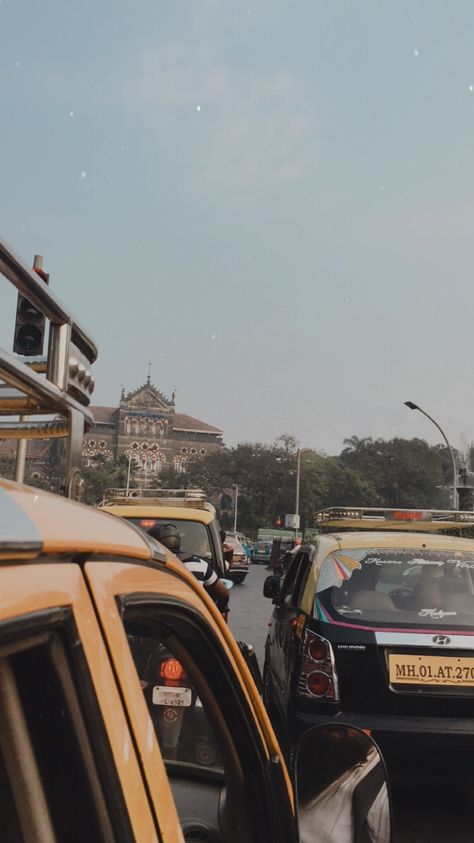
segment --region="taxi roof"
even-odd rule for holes
[[[322,552],[326,554],[336,550],[354,548],[371,548],[375,547],[386,548],[425,548],[429,550],[454,550],[474,552],[474,539],[434,534],[395,531],[391,532],[385,531],[358,531],[319,535],[315,540]]]
[[[106,504],[100,507],[100,511],[124,518],[145,519],[149,518],[177,520],[196,521],[200,522],[206,525],[215,519],[215,513],[205,509],[200,509],[188,507],[173,506],[153,504],[139,504],[127,505],[123,504],[113,505]]]
[[[83,553],[110,554],[147,560],[152,558],[154,545],[146,539],[145,535],[131,525],[112,518],[105,512],[39,489],[19,484],[0,477],[0,555],[20,555],[27,558],[34,558],[42,553]]]

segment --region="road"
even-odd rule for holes
[[[245,641],[253,645],[256,653],[261,670],[263,670],[264,646],[268,630],[268,625],[273,607],[271,599],[263,597],[263,584],[265,579],[271,572],[267,570],[267,565],[251,564],[245,581],[240,585],[234,585],[231,591],[230,602],[229,625],[236,639]]]

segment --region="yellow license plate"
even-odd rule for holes
[[[474,657],[424,656],[389,654],[389,672],[390,682],[394,684],[410,684],[444,686],[474,687]]]

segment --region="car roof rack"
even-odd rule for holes
[[[365,530],[390,530],[420,532],[433,532],[451,530],[474,529],[474,511],[409,509],[401,508],[352,507],[330,507],[316,513],[316,527],[321,532],[328,532],[344,530],[358,531]]]
[[[70,311],[66,309],[54,295],[45,282],[39,259],[34,270],[24,263],[4,241],[0,238],[0,273],[18,290],[19,296],[27,300],[48,328],[48,354],[34,356],[18,354],[0,349],[0,418],[0,438],[18,440],[63,438],[67,444],[63,467],[64,481],[62,490],[66,496],[77,499],[81,497],[84,485],[81,475],[81,460],[84,431],[93,423],[93,416],[88,407],[94,384],[90,369],[97,357],[97,347]],[[17,479],[22,480],[24,466],[20,469],[17,455]]]
[[[112,505],[163,506],[168,506],[201,509],[205,509],[211,512],[215,512],[215,508],[207,500],[203,489],[180,489],[148,488],[109,488],[106,492],[100,506],[105,507]]]

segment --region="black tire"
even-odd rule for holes
[[[235,576],[231,579],[234,583],[235,584],[241,584],[244,582],[246,575],[241,575],[243,576]]]

